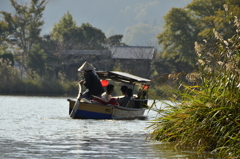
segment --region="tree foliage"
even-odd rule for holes
[[[231,12],[230,14],[238,16],[240,13],[239,9],[240,5],[239,1],[231,0],[223,0],[219,1],[211,0],[204,0],[206,1],[200,0],[195,0],[186,7],[189,10],[194,13],[196,22],[197,21],[199,21],[199,24],[198,24],[201,29],[198,34],[199,37],[209,40],[213,37],[208,35],[213,34],[212,30],[213,28],[221,34],[225,36],[226,38],[230,38],[234,33],[234,29],[231,25],[230,27],[227,20],[226,22],[226,18],[232,18],[226,15],[229,14],[229,10]]]
[[[194,44],[193,42],[196,38],[196,22],[192,19],[187,11],[183,9],[179,8],[172,8],[164,18],[165,18],[164,30],[163,32],[158,34],[157,39],[158,37],[158,42],[162,47],[161,57],[166,60],[159,65],[157,60],[154,64],[158,64],[156,67],[159,73],[170,73],[175,70],[175,71],[180,72],[185,72],[193,70],[193,66],[196,56],[195,58],[194,49]],[[171,72],[163,72],[157,68],[164,68],[162,67],[166,67],[165,71],[169,70]],[[172,69],[170,70],[167,68],[171,68],[169,64],[173,65]]]
[[[176,70],[183,72],[192,72],[195,68],[194,64],[196,61],[197,56],[194,52],[194,42],[198,42],[203,43],[203,39],[214,44],[217,40],[213,38],[213,28],[226,38],[230,38],[234,33],[234,28],[228,25],[226,18],[233,18],[226,15],[230,14],[238,16],[240,15],[240,6],[239,1],[235,0],[222,0],[218,1],[214,0],[194,0],[184,8],[173,8],[169,11],[165,17],[164,31],[158,34],[157,38],[159,43],[162,47],[161,57],[165,60],[162,64],[163,65],[170,63],[176,67],[175,71]],[[227,8],[227,12],[225,12],[226,6]]]
[[[54,40],[58,41],[59,45],[59,47],[62,47],[62,50],[67,50],[76,49],[74,50],[81,49],[92,50],[99,49],[103,49],[104,44],[106,39],[105,34],[99,29],[94,27],[90,24],[88,23],[84,23],[79,27],[73,19],[73,18],[69,11],[60,19],[60,21],[59,22],[54,24],[53,31],[52,29],[51,35],[54,39]]]
[[[55,41],[57,41],[61,47],[66,50],[75,48],[76,50],[76,45],[82,43],[83,39],[83,34],[81,30],[77,25],[69,11],[67,13],[63,15],[63,16],[58,23],[55,23],[53,29],[51,33],[51,35]]]
[[[97,28],[92,26],[91,24],[87,23],[83,23],[80,28],[82,29],[84,37],[84,42],[83,42],[85,49],[92,50],[100,50],[104,49],[104,45],[106,40],[106,36],[105,35],[101,30]]]
[[[27,63],[28,61],[28,66],[33,69],[32,70],[31,75],[35,74],[33,73],[35,72],[42,77],[43,76],[45,75],[46,65],[47,67],[46,63],[47,55],[44,51],[45,50],[41,49],[39,43],[38,45],[34,45],[29,53],[29,54],[28,58],[29,56]]]
[[[191,65],[193,64],[195,59],[194,52],[194,45],[193,41],[196,40],[196,31],[199,30],[195,27],[197,26],[196,21],[194,21],[186,10],[179,8],[172,8],[170,12],[164,17],[165,19],[164,32],[160,33],[157,37],[159,40],[159,44],[161,44],[163,49],[162,57],[166,58],[167,59],[174,59],[176,63],[177,62],[181,61],[182,62],[187,62]]]
[[[29,69],[27,61],[30,52],[34,44],[37,44],[41,39],[40,35],[41,29],[44,23],[43,19],[42,21],[43,12],[45,8],[46,2],[45,0],[32,0],[29,6],[28,4],[22,5],[18,4],[15,0],[10,0],[15,12],[15,14],[2,11],[1,13],[3,16],[4,20],[7,25],[7,30],[3,22],[1,26],[3,25],[5,37],[10,45],[13,45],[15,50],[15,59],[27,70]]]
[[[127,45],[123,43],[122,42],[123,35],[112,35],[114,36],[109,36],[111,37],[107,38],[107,42],[106,40],[108,46],[118,46]]]
[[[6,43],[8,41],[7,38],[9,34],[10,29],[9,31],[7,22],[2,20],[1,22],[0,20],[0,45],[3,45],[5,41]]]
[[[63,41],[65,40],[69,40],[64,36],[73,30],[77,29],[77,27],[76,23],[73,19],[72,15],[71,15],[68,10],[68,12],[60,19],[59,23],[55,23],[52,31],[52,35],[55,40]]]

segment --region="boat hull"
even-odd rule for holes
[[[126,120],[139,119],[143,119],[147,118],[143,116],[145,111],[145,109],[141,108],[127,108],[119,106],[107,105],[102,105],[95,103],[88,103],[80,102],[80,103],[74,118],[85,119],[111,119]],[[69,115],[74,107],[75,101],[71,100],[67,100],[69,101]]]

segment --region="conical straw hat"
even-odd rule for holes
[[[95,69],[92,64],[91,64],[86,61],[87,62],[83,62],[85,63],[77,70],[80,71],[93,70]]]

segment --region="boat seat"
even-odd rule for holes
[[[100,97],[92,95],[93,97],[92,101],[94,101],[98,102],[98,103],[103,105],[107,105],[108,102],[104,99]]]

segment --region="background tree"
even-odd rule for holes
[[[9,44],[13,45],[15,50],[14,51],[15,60],[23,66],[25,70],[29,73],[28,71],[29,69],[27,60],[30,52],[34,44],[36,44],[41,40],[40,36],[41,28],[42,27],[44,23],[42,19],[43,12],[45,8],[46,2],[45,0],[32,0],[29,6],[27,2],[25,5],[21,5],[16,2],[17,1],[11,0],[10,0],[15,12],[14,14],[5,12],[3,11],[0,13],[2,14],[5,21],[8,25],[8,31],[11,33],[6,37],[8,40]],[[11,39],[15,39],[13,43]]]
[[[194,43],[197,42],[202,44],[208,42],[212,48],[207,48],[210,50],[217,47],[212,47],[218,44],[213,29],[223,36],[224,39],[227,39],[233,36],[235,32],[233,25],[228,25],[234,21],[234,15],[239,16],[239,11],[240,1],[236,0],[221,0],[217,1],[213,0],[194,0],[184,8],[173,8],[166,14],[165,19],[165,23],[163,32],[159,33],[157,37],[162,49],[156,56],[154,59],[151,72],[151,79],[162,77],[166,74],[173,73],[188,73],[198,69],[194,64],[196,61],[197,55],[194,50]],[[159,87],[155,86],[156,90],[161,90],[164,94],[168,94],[168,89],[164,89],[164,87],[171,84],[166,82]],[[185,78],[181,80],[185,80]]]
[[[106,37],[104,33],[99,29],[95,27],[94,28],[91,24],[87,23],[83,23],[80,28],[82,29],[84,37],[84,41],[83,46],[84,44],[84,49],[91,50],[101,50],[105,49],[104,47],[106,39]]]
[[[57,70],[59,70],[59,67],[61,63],[59,56],[58,43],[51,35],[44,35],[42,38],[40,45],[40,48],[43,49],[46,54],[45,62],[44,60],[46,66],[44,72],[44,78],[56,78],[57,76]]]
[[[67,13],[63,15],[63,16],[58,23],[55,23],[52,31],[51,34],[54,40],[58,42],[59,48],[62,48],[63,50],[76,49],[76,46],[83,42],[83,33],[81,29],[77,26],[75,21],[74,21],[72,16],[69,11]]]
[[[164,18],[165,19],[164,30],[163,32],[158,34],[157,39],[158,37],[158,43],[163,46],[162,47],[162,58],[166,59],[166,61],[171,62],[174,66],[175,64],[175,70],[179,72],[191,71],[193,68],[196,57],[194,50],[194,43],[197,39],[197,35],[198,31],[197,22],[192,19],[189,13],[185,9],[179,8],[172,8],[167,14]]]
[[[60,50],[92,50],[103,49],[104,47],[105,39],[106,39],[105,35],[101,30],[94,27],[91,24],[87,23],[83,23],[79,28],[77,25],[72,16],[68,11],[60,20],[59,22],[54,24],[53,31],[52,29],[51,35],[54,39],[54,40],[58,41]]]
[[[107,38],[106,42],[107,40],[107,45],[110,46],[123,46],[127,44],[122,43],[122,41],[123,35],[112,35],[114,36],[109,36],[111,37]]]
[[[52,34],[52,35],[55,40],[62,41],[67,40],[65,36],[63,35],[65,35],[71,30],[73,30],[77,28],[76,22],[74,21],[72,16],[69,12],[69,10],[67,13],[63,15],[64,16],[60,19],[59,23],[55,23],[51,34]]]
[[[156,66],[154,67],[159,71],[157,72],[162,72],[160,67],[166,67],[170,64],[174,66],[172,71],[181,72],[189,72],[193,71],[195,67],[194,64],[196,61],[196,55],[194,51],[194,42],[198,42],[203,43],[203,39],[207,40],[208,42],[215,43],[216,39],[212,36],[208,35],[214,35],[213,28],[226,38],[231,37],[234,33],[234,28],[229,27],[226,18],[230,20],[234,16],[228,16],[225,14],[239,15],[240,9],[239,10],[240,2],[236,0],[222,0],[218,1],[212,0],[194,0],[184,8],[173,8],[168,12],[164,18],[165,20],[164,31],[158,34],[157,38],[159,43],[162,47],[161,55],[162,61],[160,65],[158,61],[155,61]],[[224,5],[226,3],[225,8],[228,7],[228,13],[224,11]]]
[[[33,45],[33,46],[30,52],[29,51],[28,62],[28,66],[33,69],[32,70],[31,75],[35,75],[33,74],[35,73],[41,76],[42,78],[45,75],[46,65],[47,54],[45,53],[43,49],[41,49],[39,44],[37,45]]]
[[[233,19],[234,19],[233,15],[238,16],[240,15],[240,9],[239,11],[240,3],[240,2],[236,0],[223,0],[219,1],[209,0],[204,1],[202,0],[194,0],[193,2],[189,4],[186,8],[190,10],[190,11],[194,13],[196,20],[200,22],[199,25],[201,28],[200,32],[198,34],[199,37],[208,41],[209,42],[216,43],[216,41],[214,37],[213,29],[222,35],[227,39],[231,37],[235,34],[235,29],[233,26],[229,26],[229,22]],[[208,36],[211,35],[213,36]]]
[[[7,25],[6,21],[1,20],[0,23],[0,45],[2,45],[6,44],[8,35],[9,35],[10,30],[8,28],[8,23]]]

